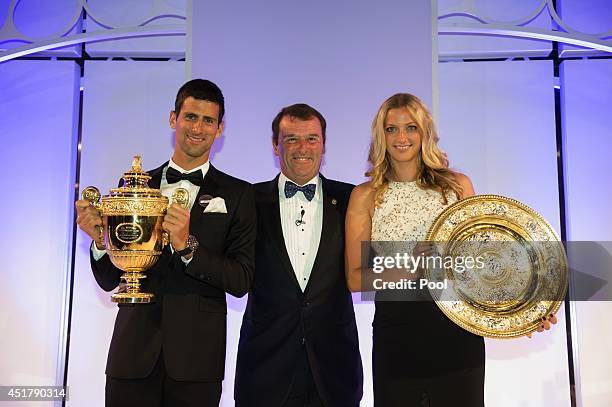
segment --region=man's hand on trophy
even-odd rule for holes
[[[81,230],[83,230],[95,243],[97,248],[101,250],[105,249],[103,231],[103,221],[99,211],[87,200],[82,199],[75,202],[75,205],[77,213],[77,217],[76,222]]]
[[[185,249],[187,246],[187,242],[189,235],[190,212],[188,210],[176,203],[174,203],[169,206],[162,225],[163,230],[169,234],[170,243],[175,251],[179,251]]]

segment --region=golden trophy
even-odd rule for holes
[[[110,190],[110,194],[102,197],[97,187],[89,186],[82,191],[82,197],[100,211],[104,227],[99,230],[103,234],[106,250],[112,263],[124,272],[121,277],[125,284],[120,286],[119,290],[112,295],[112,301],[119,303],[149,303],[153,300],[154,294],[140,291],[140,280],[147,277],[144,272],[154,265],[160,256],[165,245],[169,242],[168,235],[162,229],[162,223],[169,204],[169,199],[161,194],[159,189],[149,188],[148,183],[151,177],[143,170],[141,156],[134,156],[131,170],[123,174],[123,185]],[[172,195],[172,200],[187,209],[190,195],[187,190],[180,188]]]
[[[450,287],[435,293],[434,300],[443,313],[456,324],[472,333],[491,338],[515,338],[534,332],[546,317],[557,312],[564,300],[567,291],[568,277],[568,266],[564,247],[554,229],[540,214],[517,200],[497,195],[478,195],[460,200],[446,208],[434,221],[427,235],[427,240],[435,243],[441,256],[483,259],[483,268],[458,272],[451,267],[440,270]],[[437,270],[427,269],[424,277],[432,281]]]

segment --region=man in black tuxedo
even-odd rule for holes
[[[283,108],[272,123],[274,150],[280,161],[281,173],[273,180],[255,185],[258,230],[256,242],[255,274],[242,324],[238,353],[235,388],[236,407],[284,407],[303,406],[356,407],[361,399],[363,375],[352,299],[346,285],[344,269],[344,222],[346,209],[353,185],[327,179],[318,173],[324,149],[326,121],[318,111],[304,103]]]
[[[170,126],[176,133],[175,149],[171,160],[151,172],[150,187],[158,188],[168,197],[179,187],[186,188],[190,194],[189,211],[174,203],[170,206],[164,218],[163,227],[169,234],[170,243],[143,282],[143,289],[155,294],[155,302],[150,304],[120,304],[107,361],[106,406],[218,406],[224,372],[226,335],[226,292],[240,298],[249,291],[253,275],[255,231],[256,226],[253,187],[246,182],[222,173],[209,163],[210,148],[223,129],[224,99],[220,89],[210,81],[198,79],[185,83],[178,92],[174,109],[170,114]],[[118,286],[121,272],[111,262],[104,249],[104,241],[100,239],[101,216],[86,200],[76,202],[78,226],[92,238],[91,263],[94,277],[102,289],[109,291]]]

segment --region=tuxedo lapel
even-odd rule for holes
[[[152,170],[148,171],[148,173],[151,178],[148,182],[149,188],[160,189],[161,181],[162,177],[163,169],[169,165],[169,160],[160,166]],[[158,259],[157,264],[160,265],[164,265],[167,267],[159,267],[160,271],[164,276],[167,274],[168,270],[167,264],[171,261],[172,257],[172,253],[170,249],[170,245],[168,243],[163,249],[161,257]]]
[[[330,191],[327,181],[322,175],[320,175],[322,183],[323,195],[322,194],[323,204],[323,214],[320,240],[318,249],[308,282],[304,293],[307,294],[312,284],[316,284],[317,276],[320,272],[321,267],[320,266],[324,256],[327,255],[326,250],[327,249],[334,246],[332,239],[335,234],[335,229],[338,223],[338,216],[337,199],[334,195],[334,191]]]
[[[200,219],[204,216],[203,214],[204,208],[199,204],[199,200],[202,195],[209,195],[214,198],[218,187],[218,172],[215,167],[211,164],[204,178],[203,183],[199,190],[193,205],[191,209],[190,216],[190,225],[192,226],[200,224]]]
[[[268,182],[266,186],[266,190],[265,194],[260,201],[260,206],[261,214],[265,215],[266,222],[263,223],[270,231],[269,235],[271,242],[276,248],[282,267],[288,274],[290,278],[293,282],[296,289],[302,292],[298,282],[287,251],[282,229],[280,214],[280,208],[278,182],[279,175],[273,180]],[[267,236],[262,232],[260,236]],[[258,225],[262,225],[261,221]]]
[[[151,178],[148,183],[149,187],[152,188],[158,189],[160,188],[163,169],[167,166],[169,162],[167,161],[159,167],[155,169],[148,172],[148,173]]]

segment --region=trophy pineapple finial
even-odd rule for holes
[[[142,172],[142,160],[140,155],[135,155],[132,162],[132,172]]]

